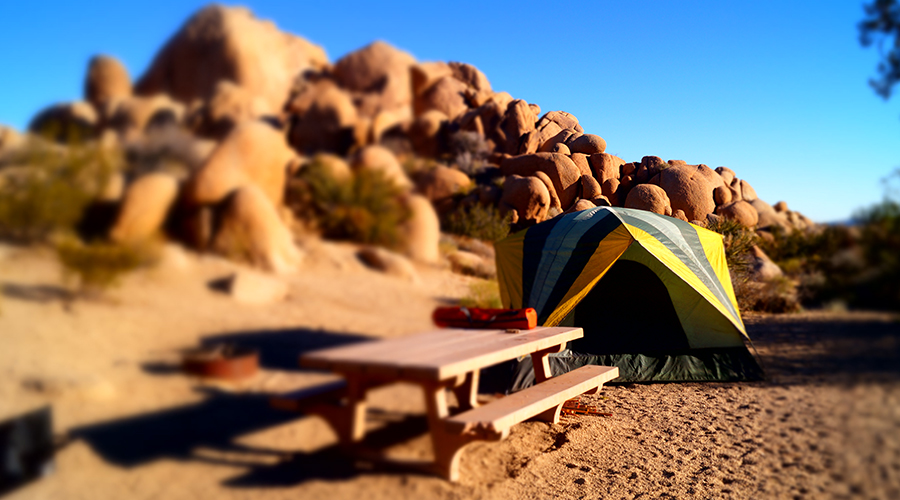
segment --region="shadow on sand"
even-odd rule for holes
[[[74,297],[72,292],[62,287],[54,285],[27,285],[5,282],[0,285],[0,293],[9,298],[38,303],[65,302],[71,301]]]
[[[900,383],[900,320],[887,318],[883,319],[830,317],[816,318],[784,316],[767,318],[751,322],[747,326],[748,334],[761,352],[767,373],[771,381],[778,384],[797,385],[852,385],[866,383]]]
[[[287,453],[277,450],[249,447],[235,442],[242,436],[302,418],[302,415],[270,408],[267,394],[238,394],[212,390],[201,390],[208,396],[201,402],[72,429],[69,434],[69,440],[83,440],[106,461],[121,467],[130,468],[161,459],[192,461],[247,467],[247,472],[224,483],[234,487],[297,485],[310,479],[346,479],[362,472],[335,445],[310,453]],[[261,365],[268,368],[300,370],[297,361],[298,355],[311,350],[369,340],[368,336],[315,330],[293,329],[256,331],[218,334],[204,338],[203,344],[229,343],[259,349],[261,356]],[[383,426],[367,436],[364,447],[378,449],[427,432],[425,417],[412,417],[370,409],[368,418]],[[228,453],[229,459],[212,458],[208,452],[198,456],[197,450]],[[155,365],[146,365],[144,370],[155,374],[172,373]],[[274,465],[253,459],[262,455],[280,458]],[[239,455],[246,459],[231,459]]]

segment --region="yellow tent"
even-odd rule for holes
[[[620,381],[744,380],[760,378],[762,372],[743,342],[746,335],[730,279],[721,235],[679,220],[640,210],[609,207],[600,207],[557,217],[517,233],[497,243],[497,265],[501,296],[506,308],[532,307],[537,310],[540,324],[582,326],[586,337],[571,344],[569,350],[554,358],[553,363],[561,372],[585,364],[612,364],[620,367]]]

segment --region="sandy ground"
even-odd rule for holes
[[[900,323],[896,317],[867,313],[812,313],[744,318],[771,379],[760,383],[615,385],[582,400],[613,415],[569,417],[555,425],[530,421],[516,426],[507,441],[473,444],[464,451],[461,483],[351,461],[336,451],[334,435],[320,419],[268,410],[265,395],[321,383],[329,376],[297,369],[296,358],[303,351],[372,336],[403,335],[430,328],[431,309],[467,294],[470,280],[439,269],[420,267],[418,283],[368,271],[354,260],[350,246],[324,244],[312,249],[302,272],[282,279],[291,287],[289,300],[269,305],[246,305],[208,288],[206,283],[240,268],[221,259],[171,253],[158,268],[133,274],[106,300],[65,305],[59,285],[59,272],[50,255],[0,246],[0,419],[47,404],[52,404],[55,432],[68,441],[58,450],[55,473],[12,492],[8,498],[120,499],[125,498],[392,498],[668,498],[900,498]],[[265,371],[241,384],[214,384],[182,375],[177,368],[179,349],[219,340],[260,347]],[[398,457],[428,458],[430,451],[424,428],[422,396],[415,387],[400,385],[373,391],[370,415],[375,438],[399,427],[412,439],[387,451]]]

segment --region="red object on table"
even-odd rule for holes
[[[514,309],[497,309],[454,307],[438,307],[433,313],[433,321],[438,327],[488,329],[517,329],[526,330],[535,328],[537,324],[537,315],[534,308]]]

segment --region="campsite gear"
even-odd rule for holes
[[[0,496],[28,482],[50,473],[53,468],[53,458],[54,448],[52,432],[52,416],[51,410],[49,406],[0,422]]]
[[[585,329],[585,337],[570,344],[570,350],[551,356],[549,362],[555,375],[590,363],[620,367],[619,382],[714,381],[754,380],[762,378],[762,371],[743,343],[747,337],[730,279],[721,235],[677,219],[637,209],[601,207],[559,216],[509,236],[495,244],[501,299],[506,308],[534,307],[543,326],[579,326]],[[528,358],[521,362],[512,385],[512,391],[532,384]]]
[[[566,343],[583,335],[582,329],[568,327],[538,328],[511,335],[500,329],[442,329],[416,335],[362,343],[314,351],[301,355],[300,364],[309,368],[329,370],[342,376],[347,383],[330,384],[272,398],[272,406],[323,416],[334,429],[342,444],[349,445],[361,442],[365,436],[366,391],[379,386],[402,381],[420,385],[425,395],[429,430],[434,450],[435,462],[422,463],[417,466],[455,482],[459,477],[459,458],[463,447],[474,440],[498,440],[507,436],[511,426],[532,417],[558,423],[563,402],[584,393],[597,391],[606,382],[616,377],[619,371],[614,367],[590,366],[551,379],[545,359],[550,353],[562,350]],[[527,390],[479,406],[476,400],[480,369],[521,355],[530,355],[535,361],[537,384]],[[452,416],[448,410],[447,390],[454,391],[459,407]]]
[[[182,368],[185,372],[197,376],[233,380],[248,378],[256,374],[259,367],[259,352],[253,349],[226,344],[220,344],[212,346],[195,349],[184,352]]]
[[[580,402],[580,397],[566,401],[563,405],[561,415],[568,416],[577,415],[600,416],[612,416],[612,413],[601,412],[596,406],[584,404]]]
[[[533,308],[515,309],[498,309],[455,307],[438,307],[433,313],[433,321],[439,327],[483,329],[508,329],[529,330],[537,327],[537,313]]]

